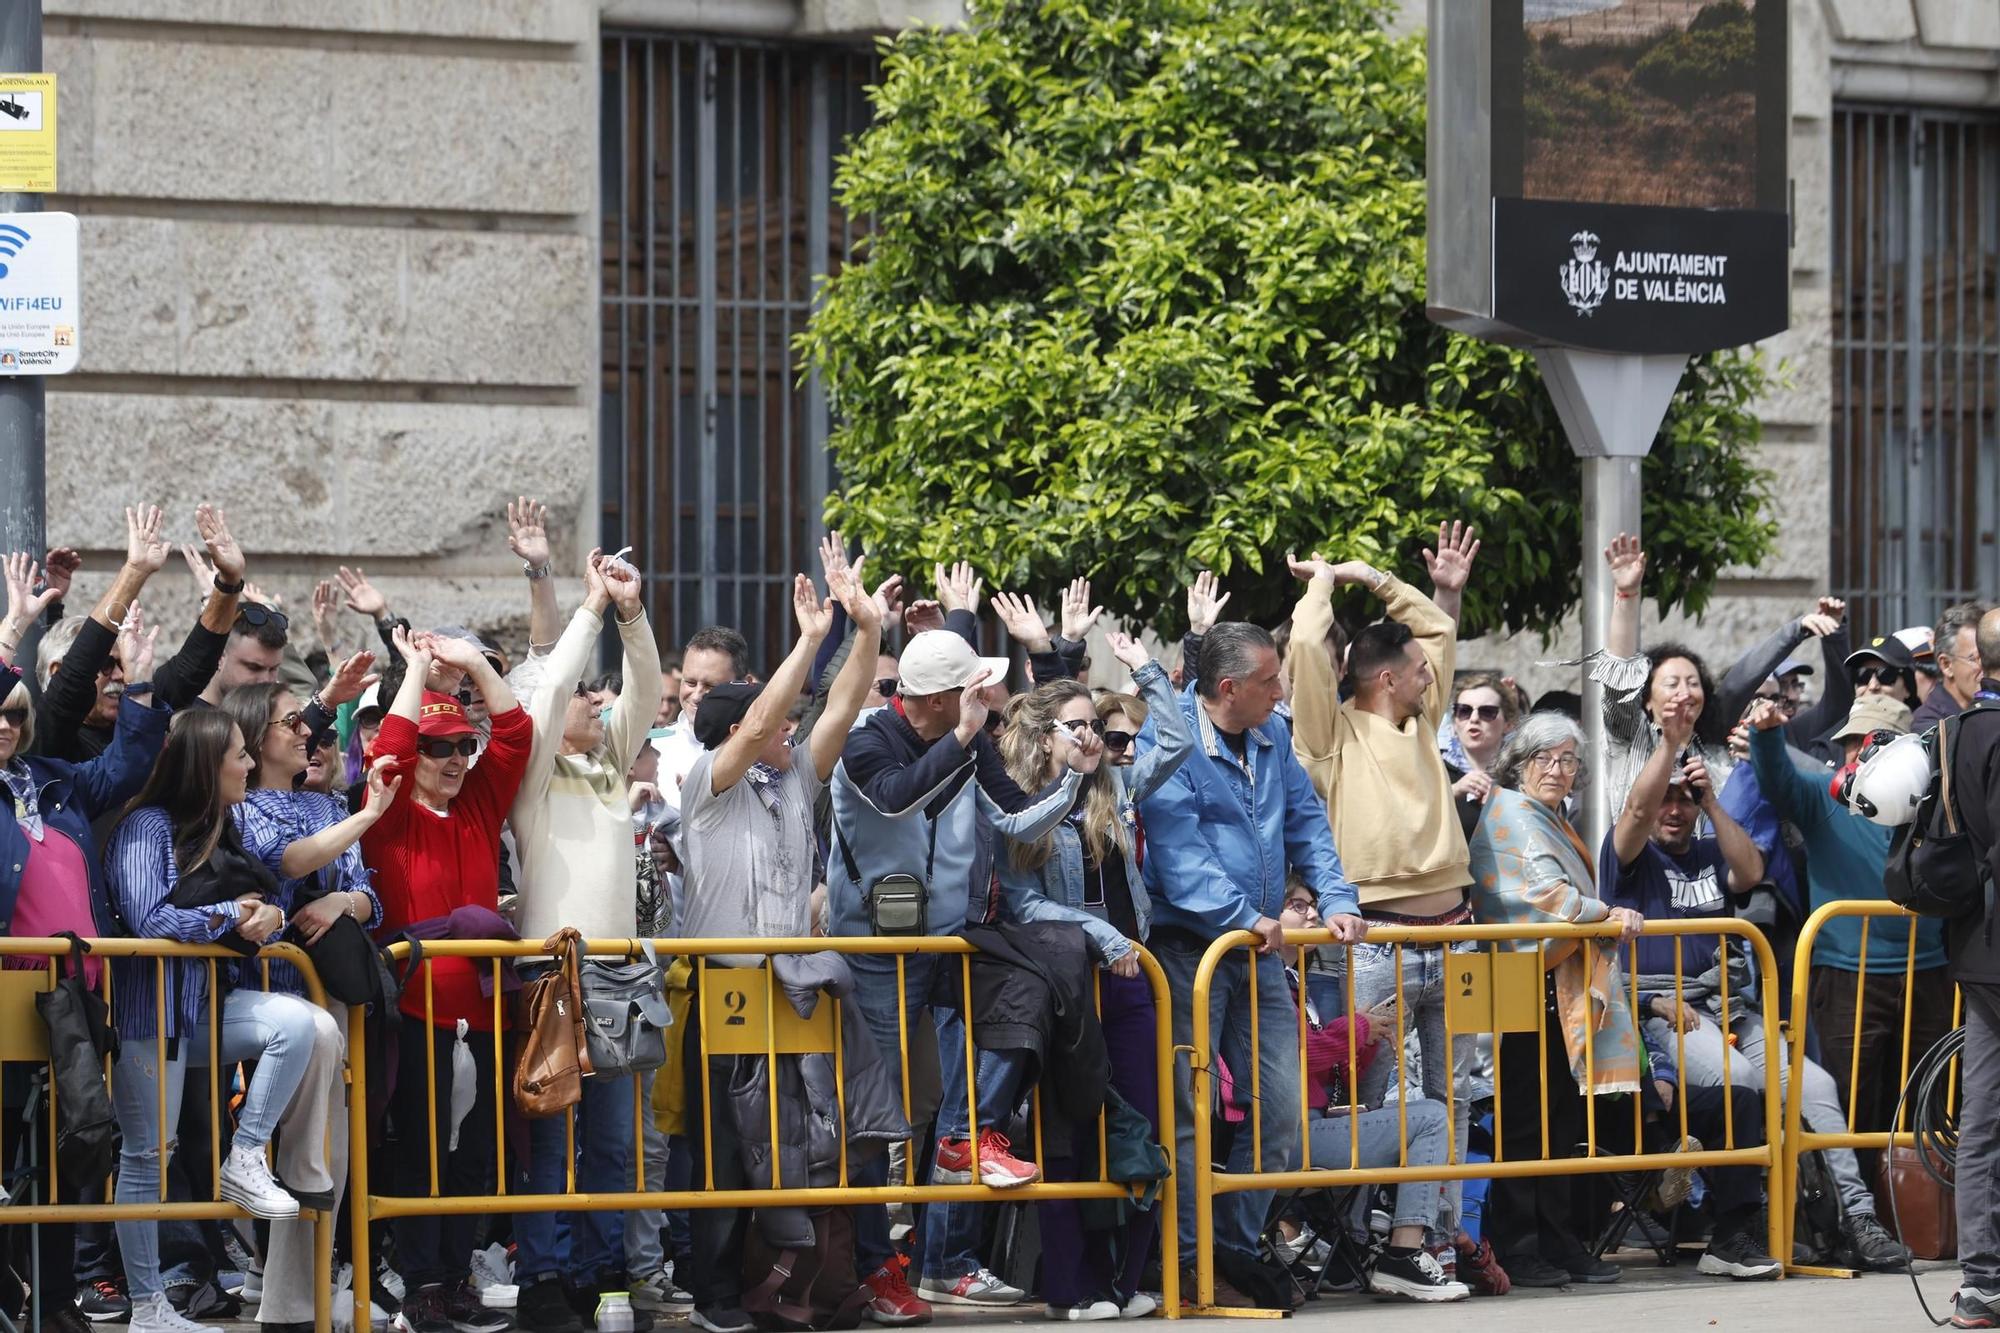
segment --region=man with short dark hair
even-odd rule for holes
[[[1963,996],[1965,1023],[1955,1200],[1958,1228],[1958,1253],[1963,1271],[1952,1324],[1966,1328],[2000,1328],[2000,941],[1994,934],[1989,906],[1947,924],[1949,972]],[[1956,813],[1991,874],[2000,879],[2000,711],[1968,706],[1958,721],[1946,721]],[[1982,615],[1974,633],[1982,678],[1974,702],[2000,702],[2000,609]]]
[[[1269,1034],[1297,1028],[1281,952],[1287,872],[1296,871],[1312,891],[1327,927],[1346,943],[1366,934],[1354,889],[1342,872],[1324,805],[1291,747],[1287,728],[1270,720],[1283,691],[1278,652],[1269,632],[1243,622],[1222,622],[1205,634],[1198,659],[1198,684],[1184,693],[1180,703],[1198,750],[1139,806],[1149,838],[1144,875],[1154,898],[1155,919],[1148,943],[1166,973],[1173,998],[1173,1028],[1176,1045],[1192,1046],[1194,977],[1208,946],[1225,933],[1247,929],[1259,936],[1255,958],[1232,951],[1213,972],[1209,1033],[1216,1049],[1194,1053],[1208,1068],[1218,1052],[1244,1088],[1254,1065],[1260,1085],[1262,1162],[1252,1162],[1252,1135],[1236,1134],[1229,1161],[1232,1170],[1287,1170],[1299,1164],[1299,1055],[1295,1042],[1272,1040]],[[1220,1195],[1215,1201],[1217,1258],[1224,1266],[1255,1262],[1270,1192]],[[1175,1076],[1180,1254],[1190,1262],[1195,1248],[1192,1067],[1177,1058]],[[1265,1038],[1252,1050],[1250,976],[1254,965],[1256,1015]],[[1242,1303],[1218,1284],[1218,1301]]]
[[[1979,687],[1983,672],[1977,645],[1977,630],[1981,619],[1990,608],[1983,602],[1969,601],[1948,606],[1935,627],[1932,638],[1932,655],[1939,681],[1912,716],[1912,731],[1923,732],[1945,717],[1954,716],[1970,704]]]

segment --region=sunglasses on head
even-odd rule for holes
[[[454,754],[468,758],[476,753],[478,746],[477,738],[468,736],[456,739],[438,738],[420,741],[418,748],[420,754],[436,760],[446,760]]]
[[[1096,718],[1088,719],[1074,719],[1060,722],[1059,725],[1063,726],[1070,730],[1073,735],[1081,737],[1086,730],[1094,731],[1100,738],[1106,733],[1106,724],[1102,719]]]
[[[1106,750],[1114,753],[1121,752],[1127,748],[1135,739],[1134,734],[1126,731],[1107,729],[1101,732]]]
[[[893,697],[897,691],[898,683],[897,678],[878,678],[874,683],[874,689],[876,693],[885,698]]]
[[[253,628],[260,628],[266,625],[273,625],[281,632],[286,631],[289,623],[288,617],[282,611],[254,602],[244,602],[239,605],[237,612],[237,623]]]
[[[1855,668],[1855,684],[1862,687],[1875,682],[1886,686],[1893,684],[1903,676],[1900,669],[1885,665],[1871,666],[1865,665]]]
[[[26,726],[30,711],[24,707],[0,709],[0,718],[18,731]]]
[[[1466,721],[1476,717],[1483,722],[1492,722],[1498,720],[1502,712],[1501,706],[1497,704],[1470,705],[1461,703],[1454,706],[1454,714],[1457,720]]]

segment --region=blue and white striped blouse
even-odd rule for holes
[[[112,902],[127,927],[137,936],[203,943],[218,941],[237,927],[234,905],[179,908],[169,901],[178,881],[171,819],[162,808],[145,807],[133,812],[112,834],[105,854]],[[154,958],[113,958],[114,1016],[121,1038],[152,1038],[158,1025]],[[163,1034],[173,1040],[207,1024],[207,966],[204,961],[164,960],[167,1014]],[[220,969],[237,966],[231,961],[216,964]]]
[[[246,850],[272,868],[280,877],[274,901],[289,917],[295,910],[301,892],[323,883],[327,891],[360,892],[371,902],[369,915],[361,924],[368,928],[380,922],[383,910],[372,884],[372,873],[363,862],[358,840],[314,876],[287,879],[280,868],[283,852],[290,844],[341,822],[349,814],[341,802],[320,793],[266,788],[249,791],[244,802],[234,809]],[[273,963],[270,973],[272,990],[304,995],[304,987],[297,970],[288,964]],[[261,966],[256,961],[240,963],[239,984],[261,986]]]

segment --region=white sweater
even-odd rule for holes
[[[510,815],[520,864],[518,926],[522,939],[542,941],[564,926],[575,926],[586,938],[629,938],[635,930],[636,860],[625,776],[657,713],[661,684],[657,648],[646,617],[621,627],[625,690],[613,705],[603,744],[588,754],[560,754],[566,709],[604,627],[600,616],[580,607],[548,658],[544,675],[527,705],[534,729],[530,761]]]

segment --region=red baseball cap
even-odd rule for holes
[[[469,721],[460,702],[453,696],[426,690],[422,698],[419,717],[419,733],[421,737],[436,738],[478,734],[477,730]]]

